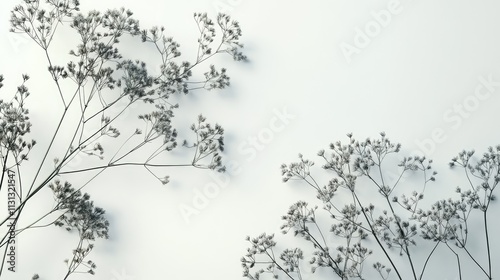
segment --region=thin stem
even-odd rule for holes
[[[428,262],[436,249],[440,243],[441,242],[436,242],[436,244],[431,251],[427,257],[425,262],[422,268],[422,270],[420,274],[419,280],[423,280],[422,279],[423,276],[428,263]]]
[[[102,169],[113,167],[124,166],[135,166],[156,167],[191,167],[194,165],[192,164],[156,164],[140,163],[130,162],[128,163],[119,163],[106,165],[87,168],[78,170],[74,170],[61,172],[57,173],[60,175],[67,174],[72,174]]]
[[[483,217],[485,232],[486,241],[486,245],[488,260],[488,268],[489,276],[488,274],[489,279],[492,279],[492,273],[491,256],[489,238],[488,226],[487,219],[487,212],[485,211],[482,213],[484,214]]]
[[[459,275],[460,278],[458,279],[462,280],[462,276],[461,267],[460,258],[458,254],[450,247],[448,243],[445,243],[449,249],[454,253],[452,254],[455,254],[457,261],[457,263]]]
[[[405,243],[404,246],[404,250],[406,254],[415,280],[417,280],[417,277],[412,259],[410,253],[408,246]],[[401,233],[402,236],[404,232],[400,222],[396,219],[396,215],[394,210],[392,206],[388,197],[387,196],[385,197],[388,204],[392,213],[395,218],[396,223]]]
[[[266,249],[265,251],[266,255],[272,260],[272,264],[273,263],[277,266],[279,270],[283,271],[290,279],[294,280],[294,278],[284,269],[275,261],[274,252],[272,251],[271,250],[272,254],[272,256]]]
[[[382,244],[378,237],[376,232],[372,225],[369,221],[368,217],[365,211],[361,211],[363,214],[366,220],[375,239],[379,246],[382,250],[384,254],[391,264],[392,267],[400,280],[404,280],[403,279],[398,270],[392,259],[389,255],[385,248]],[[360,201],[356,194],[353,192],[355,198],[358,205],[363,209]]]
[[[38,228],[50,226],[50,225],[54,224],[55,221],[45,225],[36,226],[34,225],[43,219],[57,210],[58,209],[54,208],[36,220],[29,225],[21,229],[17,229],[16,232],[16,236],[20,234],[22,232],[28,229]]]
[[[470,258],[483,272],[488,278],[489,276],[487,272],[478,262],[472,255],[469,251],[465,246],[464,244],[460,242],[461,247],[460,248],[464,249],[464,250]]]
[[[335,264],[335,266],[334,268],[331,264],[329,265],[334,271],[338,276],[343,277],[341,274],[342,274],[342,271],[339,266],[337,262],[333,259],[329,253],[328,254],[328,258],[330,259],[331,263]],[[307,234],[311,239],[313,244],[314,244],[318,247],[324,252],[326,252],[326,250],[309,231],[305,231]],[[305,230],[305,225],[304,228]]]
[[[391,211],[392,215],[395,219],[395,223],[403,236],[403,229],[392,206],[391,202],[389,199],[389,194],[382,193],[388,204]],[[417,276],[416,274],[414,265],[411,256],[408,246],[406,244],[402,244],[403,248],[406,255],[410,264],[411,269],[415,280],[417,280]],[[384,185],[383,182],[384,182],[382,174],[380,162],[379,161],[378,167],[380,174],[382,182],[381,186],[373,177],[368,174],[367,175],[368,178],[381,190]]]
[[[0,192],[3,185],[5,173],[7,172],[7,168],[6,166],[9,153],[8,149],[7,152],[4,158],[3,166],[2,171],[2,175],[0,179]]]
[[[67,107],[67,105],[64,98],[62,91],[62,90],[59,83],[57,79],[53,73],[51,73],[54,81],[55,82],[58,89],[58,92],[61,98],[61,100],[65,108]],[[44,51],[49,64],[49,68],[52,69],[53,66],[49,55],[48,52],[48,48],[45,48]]]

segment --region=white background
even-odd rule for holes
[[[185,59],[192,59],[198,33],[191,14],[206,11],[213,19],[221,7],[241,24],[248,63],[233,62],[229,57],[217,58],[214,63],[228,68],[232,87],[219,92],[197,92],[190,96],[180,98],[179,124],[190,124],[200,112],[211,121],[220,123],[226,130],[225,160],[234,162],[238,171],[218,177],[228,183],[195,215],[184,217],[179,209],[182,205],[191,207],[196,194],[212,182],[219,183],[208,171],[189,169],[168,169],[172,182],[164,187],[142,168],[111,169],[85,188],[98,205],[106,209],[111,225],[110,240],[98,241],[91,257],[98,265],[96,276],[74,275],[71,279],[121,280],[172,279],[241,279],[240,259],[247,247],[245,236],[276,232],[279,246],[294,247],[293,239],[279,234],[280,218],[295,201],[302,198],[315,205],[314,193],[304,185],[282,184],[279,165],[295,161],[298,152],[320,163],[315,153],[334,141],[347,139],[345,133],[353,132],[357,138],[375,137],[384,130],[392,141],[403,143],[403,153],[421,152],[434,159],[434,167],[440,173],[433,185],[438,191],[430,190],[434,197],[444,196],[454,190],[456,183],[449,180],[448,161],[463,148],[484,151],[488,146],[500,143],[497,124],[500,87],[496,86],[482,101],[473,95],[482,78],[500,82],[499,2],[493,0],[475,1],[392,1],[398,8],[386,25],[371,37],[368,46],[356,45],[357,29],[363,30],[375,22],[373,14],[388,9],[389,1],[301,1],[223,0],[105,1],[83,0],[82,10],[125,7],[131,9],[144,28],[160,24],[180,43]],[[34,124],[32,136],[41,142],[37,149],[42,149],[45,136],[57,114],[52,109],[58,97],[54,88],[49,82],[42,51],[31,41],[8,32],[9,12],[18,1],[7,0],[0,3],[0,62],[0,73],[6,77],[0,98],[11,95],[21,80],[20,73],[28,73],[33,78],[27,83],[33,95],[28,102]],[[19,240],[19,272],[4,279],[29,279],[35,271],[44,279],[61,279],[66,265],[61,260],[70,257],[77,238],[53,227],[26,232]],[[293,116],[281,131],[274,131],[251,157],[249,139],[269,132],[270,123],[283,109]],[[149,57],[139,43],[122,49],[131,59]],[[77,43],[60,38],[53,55],[64,54]],[[48,189],[39,199],[40,207],[51,204],[51,195]],[[455,279],[456,273],[451,268],[434,279]],[[348,44],[360,52],[346,56],[341,48]],[[441,134],[432,145],[422,146],[434,133]],[[457,106],[466,106],[464,115],[458,114]]]

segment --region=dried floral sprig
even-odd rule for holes
[[[280,227],[283,233],[293,232],[311,243],[313,250],[309,265],[313,273],[319,268],[330,269],[341,279],[372,279],[363,269],[370,255],[377,250],[386,260],[378,260],[372,264],[381,279],[388,279],[392,275],[398,279],[423,279],[431,260],[436,257],[437,248],[443,244],[456,259],[459,279],[463,279],[464,266],[467,258],[488,279],[493,279],[491,235],[487,213],[495,199],[494,191],[500,180],[500,146],[492,147],[480,158],[474,158],[474,151],[463,151],[449,163],[451,167],[461,167],[466,175],[466,187],[457,187],[458,200],[451,198],[437,201],[427,209],[422,209],[420,203],[424,198],[424,192],[428,183],[434,182],[437,174],[432,168],[432,160],[417,156],[403,157],[396,166],[387,159],[401,151],[401,145],[390,141],[383,132],[378,139],[366,139],[360,142],[348,134],[348,143],[337,142],[330,144],[330,152],[322,150],[317,153],[325,162],[323,169],[334,175],[325,185],[320,184],[313,174],[315,163],[299,154],[299,161],[281,166],[283,182],[298,180],[313,188],[331,220],[329,238],[322,231],[324,220],[317,217],[317,206],[309,207],[307,202],[301,201],[293,204],[286,215],[282,217],[286,223]],[[304,254],[291,255],[301,249],[286,249],[279,258],[273,254],[265,254],[277,244],[274,240],[263,250],[257,252],[255,243],[268,235],[262,235],[253,242],[248,254],[242,260],[244,276],[250,279],[257,279],[266,271],[259,267],[266,264],[270,268],[288,267],[272,271],[274,278],[302,279],[302,275],[288,273],[297,270],[297,266],[289,267]],[[480,212],[484,226],[486,261],[482,261],[470,247],[471,232],[478,229],[470,227],[473,212]],[[409,191],[402,186],[407,184],[403,175],[410,172],[421,176],[422,184],[420,190]],[[432,242],[432,250],[421,259],[414,256],[422,242]],[[380,200],[374,200],[373,189],[380,195]],[[406,262],[394,259],[399,255],[405,258]],[[258,263],[255,259],[258,252],[262,257]],[[397,169],[399,173],[394,173],[393,169]],[[371,196],[367,201],[367,192]]]
[[[140,166],[145,168],[163,184],[169,183],[169,176],[159,176],[150,168],[158,168],[187,166],[224,171],[221,154],[224,146],[222,126],[207,124],[202,116],[192,128],[196,138],[189,146],[195,150],[192,161],[184,163],[152,163],[160,155],[171,151],[177,147],[177,130],[173,125],[174,110],[180,105],[171,103],[169,98],[174,94],[187,94],[196,89],[222,89],[230,85],[226,68],[219,68],[210,64],[208,71],[194,74],[194,70],[217,54],[228,54],[238,61],[247,59],[241,52],[241,27],[227,15],[218,15],[216,25],[206,14],[196,13],[194,19],[199,30],[198,55],[192,60],[178,61],[181,54],[179,44],[164,34],[165,29],[157,27],[143,29],[131,11],[123,8],[81,13],[78,0],[24,0],[11,11],[11,32],[25,34],[41,47],[47,62],[48,78],[53,81],[58,100],[52,100],[54,112],[61,113],[53,128],[51,127],[40,157],[29,168],[35,173],[27,183],[24,179],[23,164],[36,141],[23,140],[30,131],[29,113],[25,101],[30,93],[24,83],[30,78],[23,74],[23,83],[11,102],[0,101],[0,158],[3,169],[0,191],[6,174],[13,168],[17,171],[18,186],[17,195],[18,205],[0,224],[4,224],[13,216],[16,224],[23,211],[35,195],[48,186],[53,189],[57,205],[39,218],[15,232],[20,235],[26,229],[44,227],[53,224],[78,232],[80,239],[72,259],[68,259],[68,272],[64,279],[85,266],[92,275],[95,270],[95,263],[85,260],[92,250],[94,238],[108,238],[108,223],[103,209],[94,206],[88,194],[82,194],[81,189],[96,177],[91,177],[87,183],[76,189],[66,182],[60,183],[65,175],[95,171],[99,174],[109,168],[121,166]],[[121,51],[125,37],[139,39],[149,50],[152,45],[160,55],[159,65],[149,65],[137,58],[125,58]],[[78,36],[77,42],[69,51],[69,61],[63,56],[54,56],[52,49],[59,39],[58,30],[63,25]],[[116,141],[130,126],[129,119],[124,117],[140,100],[141,110],[133,113],[146,123],[146,128],[138,128],[126,139],[117,145]],[[98,157],[104,164],[79,166],[74,169],[68,168],[82,156]],[[132,154],[144,156],[142,147],[156,143],[157,148],[141,161],[125,161]],[[63,211],[57,220],[44,225],[38,225],[57,211]],[[67,126],[67,119],[70,115],[78,120],[74,126]],[[8,235],[0,239],[0,247],[6,248]],[[3,76],[0,76],[0,87],[2,87]],[[200,76],[199,80],[194,80],[193,76]],[[51,162],[49,156],[55,156]]]

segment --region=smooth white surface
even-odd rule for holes
[[[302,198],[314,205],[318,204],[309,188],[281,184],[279,164],[295,161],[298,152],[320,163],[315,153],[337,140],[346,141],[345,133],[352,132],[359,138],[376,137],[383,130],[392,140],[403,144],[404,152],[422,151],[435,160],[434,167],[439,172],[436,196],[445,195],[456,187],[446,181],[448,160],[463,148],[484,151],[486,147],[500,143],[496,122],[500,100],[500,87],[496,86],[489,96],[463,115],[459,114],[457,105],[472,102],[476,87],[481,84],[480,77],[500,81],[499,3],[495,1],[391,1],[354,2],[350,1],[284,1],[241,0],[90,1],[82,1],[82,10],[125,7],[131,9],[144,28],[153,25],[164,25],[168,33],[181,43],[181,50],[188,58],[198,36],[192,12],[207,12],[214,18],[221,3],[230,8],[227,12],[241,24],[248,63],[237,63],[226,57],[213,62],[228,69],[232,86],[220,92],[197,92],[190,96],[180,98],[179,123],[190,124],[200,112],[211,121],[220,123],[226,130],[226,160],[233,160],[238,170],[223,177],[228,183],[197,215],[189,217],[189,224],[178,209],[182,205],[191,205],[196,193],[212,182],[219,182],[209,172],[201,170],[170,169],[171,185],[162,186],[143,169],[126,168],[110,170],[86,188],[98,205],[106,209],[111,224],[111,240],[97,242],[92,258],[98,265],[96,276],[75,275],[70,279],[122,280],[169,279],[241,279],[240,259],[247,247],[244,236],[275,232],[280,245],[293,248],[293,239],[279,234],[280,218],[295,201]],[[28,103],[34,122],[33,137],[44,131],[56,115],[50,105],[57,97],[47,80],[46,65],[41,52],[32,42],[7,32],[9,11],[18,2],[9,0],[0,2],[0,60],[0,71],[6,78],[0,97],[12,93],[19,82],[21,73],[28,73],[32,78],[28,84],[32,94]],[[64,272],[63,258],[69,258],[76,239],[55,228],[32,231],[21,238],[19,272],[10,279],[28,279],[35,271],[45,279],[59,279]],[[348,61],[341,48],[343,43],[355,46],[356,28],[363,30],[374,21],[373,14],[399,3],[398,14],[392,14],[390,22]],[[250,148],[250,137],[259,137],[279,111],[285,110],[294,117],[259,150]],[[435,149],[423,150],[418,144],[440,132]],[[123,49],[130,55],[146,55],[139,49]],[[38,203],[52,199],[49,192]],[[451,270],[443,279],[455,279]]]

